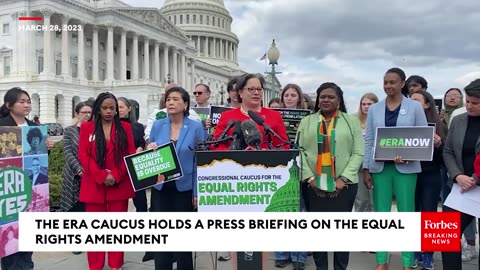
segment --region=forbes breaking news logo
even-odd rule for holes
[[[455,252],[461,252],[461,237],[460,214],[459,212],[422,212],[421,215],[422,226],[421,231],[422,235],[421,242],[421,250],[424,252],[434,252],[438,251]]]

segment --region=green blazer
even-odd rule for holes
[[[358,171],[362,164],[364,153],[364,142],[362,132],[359,121],[356,117],[340,112],[338,116],[335,132],[336,138],[335,168],[337,177],[343,176],[347,178],[353,183],[358,183]],[[318,155],[317,140],[317,131],[319,116],[319,112],[307,116],[301,120],[297,133],[297,141],[300,148],[302,160],[302,172],[301,179],[304,180],[314,176],[316,171],[316,164]]]

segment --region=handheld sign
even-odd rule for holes
[[[279,111],[286,127],[288,136],[291,142],[295,142],[296,135],[300,122],[303,118],[311,113],[311,111],[309,110],[297,109],[292,109],[276,108],[273,110]]]
[[[434,143],[434,136],[435,128],[431,126],[426,127],[378,127],[376,131],[374,150],[374,160],[379,161],[383,161],[394,160],[395,156],[400,156],[403,160],[416,161],[430,161],[433,159]]]
[[[48,161],[47,148],[45,142],[48,135],[46,126],[26,126],[20,127],[16,126],[12,127],[2,126],[0,129],[0,232],[2,232],[2,240],[0,243],[0,258],[19,252],[18,241],[19,224],[18,221],[19,213],[24,212],[49,212],[49,190]]]
[[[208,106],[207,108],[203,107],[195,107],[191,108],[193,110],[197,113],[200,118],[202,122],[203,127],[206,128],[206,121],[210,115],[210,109]]]
[[[213,106],[211,106],[210,113],[211,125],[212,127],[216,127],[219,121],[220,121],[221,115],[223,112],[233,109],[229,107]]]
[[[133,187],[135,191],[145,189],[164,182],[175,180],[183,176],[183,172],[176,153],[174,144],[171,142],[160,146],[155,150],[148,150],[135,154],[127,156],[124,158],[126,165]],[[163,175],[163,179],[159,181],[158,175]]]

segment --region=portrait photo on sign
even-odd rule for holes
[[[24,155],[34,155],[47,154],[46,142],[47,136],[47,126],[24,126],[23,129],[23,142],[22,140],[23,147],[23,151]]]
[[[38,156],[24,157],[24,170],[27,174],[32,182],[32,186],[44,184],[48,184],[48,158],[47,154],[42,156]]]
[[[22,156],[22,131],[21,127],[0,127],[0,158],[17,157]]]
[[[2,169],[8,167],[16,167],[22,169],[23,169],[23,158],[21,157],[17,157],[15,158],[10,158],[0,159],[0,169]]]
[[[43,184],[39,185],[34,185],[32,188],[32,192],[31,201],[26,211],[27,212],[49,212],[49,185],[47,184]]]
[[[12,254],[18,252],[18,223],[16,222],[14,223],[7,224],[0,226],[0,233],[1,237],[0,244],[0,257],[4,257]]]

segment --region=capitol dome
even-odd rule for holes
[[[300,168],[297,163],[295,158],[289,170],[290,177],[286,184],[281,187],[276,191],[272,197],[269,205],[264,212],[300,212],[300,180],[299,182],[300,174]]]
[[[224,7],[224,0],[200,0],[196,1],[199,2],[203,3],[208,2],[216,4],[218,4]],[[166,0],[164,3],[164,5],[167,5],[172,3],[185,2],[193,2],[190,0]]]
[[[186,35],[194,43],[197,50],[197,59],[215,66],[226,66],[234,69],[238,69],[238,47],[239,39],[231,30],[232,18],[225,6],[223,0],[166,0],[161,10],[162,14],[173,24],[184,31]]]

